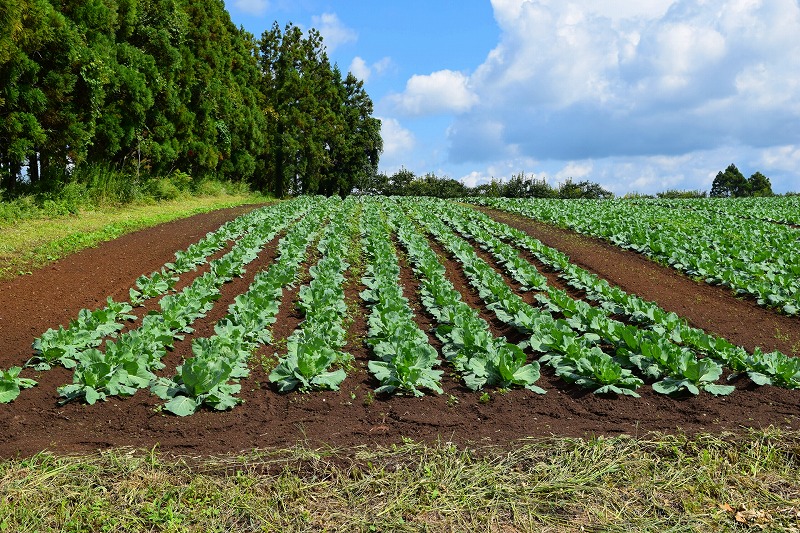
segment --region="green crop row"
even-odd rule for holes
[[[638,252],[705,282],[728,287],[737,294],[750,295],[761,305],[778,309],[789,315],[800,314],[800,230],[784,225],[720,213],[716,210],[676,209],[654,202],[618,200],[577,202],[556,200],[485,198],[475,202],[605,239],[618,246]]]

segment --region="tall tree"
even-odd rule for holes
[[[773,193],[770,180],[760,172],[756,172],[750,176],[747,181],[747,189],[750,196],[756,196],[760,197],[773,195]]]
[[[748,185],[745,177],[734,164],[730,164],[723,173],[721,170],[716,176],[712,184],[710,195],[712,197],[740,197],[748,195]]]
[[[381,146],[378,120],[371,118],[372,104],[358,80],[331,67],[320,32],[312,29],[305,33],[289,23],[283,32],[276,24],[258,40],[233,24],[222,0],[20,0],[0,4],[0,187],[13,188],[27,163],[31,181],[59,179],[81,165],[107,165],[161,176],[178,169],[201,179],[206,176],[247,181],[261,189],[271,190],[278,195],[306,193],[347,194],[361,174],[375,171]]]
[[[301,122],[300,113],[297,104],[302,95],[301,90],[299,44],[302,38],[302,31],[294,25],[288,24],[284,33],[276,21],[270,30],[265,31],[260,40],[260,65],[262,73],[262,92],[264,96],[264,113],[268,124],[267,131],[269,150],[265,155],[265,169],[272,178],[269,188],[279,197],[285,196],[290,190],[296,174],[296,155],[299,149],[298,140]]]
[[[46,0],[21,0],[17,2],[0,2],[0,187],[13,190],[19,178],[21,170],[25,163],[29,163],[30,177],[38,182],[39,174],[38,152],[46,147],[53,136],[64,137],[58,128],[53,128],[54,116],[59,110],[52,108],[64,99],[71,86],[70,80],[63,80],[60,73],[48,70],[53,54],[59,54],[61,61],[60,70],[68,67],[70,57],[74,57],[72,47],[77,41],[78,35],[68,24],[67,20]]]
[[[363,82],[350,73],[342,80],[337,67],[334,72],[340,97],[340,109],[337,114],[340,119],[333,139],[329,144],[332,162],[330,181],[331,185],[328,194],[339,194],[343,196],[350,193],[357,184],[365,182],[372,176],[376,175],[379,157],[383,147],[382,139],[380,134],[381,124],[380,120],[372,117],[373,103],[364,89]]]

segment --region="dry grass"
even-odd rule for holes
[[[256,450],[248,455],[210,458],[169,458],[158,453],[117,450],[83,457],[55,457],[48,454],[0,463],[0,531],[154,531],[183,532],[240,531],[651,531],[800,530],[800,478],[798,474],[799,434],[773,431],[713,436],[652,435],[644,438],[550,439],[523,440],[510,447],[464,448],[445,443],[427,445],[408,441],[390,448],[314,449],[301,445],[289,450]]]

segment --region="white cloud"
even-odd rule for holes
[[[318,30],[323,37],[324,44],[328,51],[331,52],[340,46],[344,44],[356,41],[358,37],[357,33],[353,30],[345,26],[335,13],[324,13],[321,15],[312,17],[312,26]]]
[[[468,187],[474,187],[482,184],[491,182],[492,178],[491,176],[488,176],[481,172],[474,171],[458,179]]]
[[[800,167],[794,147],[800,135],[800,4],[795,0],[651,0],[629,3],[612,0],[491,0],[501,33],[500,41],[471,75],[459,77],[459,86],[468,91],[470,104],[463,107],[448,130],[451,163],[495,164],[503,158],[527,157],[551,161],[549,170],[559,175],[601,180],[620,189],[627,187],[656,190],[660,187],[702,188],[731,162],[761,162],[779,172],[796,172]],[[399,102],[406,113],[422,107],[424,90],[414,91],[410,81]],[[700,168],[672,168],[670,161],[677,161]],[[793,178],[775,178],[785,184]]]
[[[402,94],[391,95],[390,100],[401,114],[413,116],[418,116],[465,112],[471,109],[478,101],[478,97],[471,89],[469,85],[469,79],[464,73],[448,70],[442,70],[426,75],[414,75],[407,82],[405,90]]]
[[[383,74],[389,71],[393,66],[393,62],[391,58],[387,56],[376,62],[372,65],[372,69],[378,74]]]
[[[364,59],[358,56],[355,56],[350,65],[348,70],[355,76],[362,81],[367,82],[371,74],[371,70]]]
[[[239,10],[252,15],[260,16],[266,13],[270,5],[268,0],[235,0],[233,4]]]
[[[594,167],[592,163],[588,161],[584,161],[580,162],[569,162],[553,176],[559,183],[570,178],[577,180],[591,176],[594,169]]]
[[[396,119],[379,117],[381,121],[381,133],[384,151],[381,157],[381,164],[391,166],[395,165],[399,167],[403,162],[407,160],[409,155],[414,148],[416,142],[413,133],[409,130],[403,127]]]
[[[800,145],[787,145],[770,148],[762,151],[759,158],[760,164],[766,167],[795,173],[798,182],[794,184],[800,191],[800,176],[797,176],[797,172],[800,167]]]
[[[359,79],[365,82],[369,81],[373,73],[380,75],[387,71],[391,67],[392,63],[391,58],[385,57],[378,61],[370,65],[362,58],[356,55],[353,59],[348,70]]]

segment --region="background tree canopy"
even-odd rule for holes
[[[320,34],[312,29],[306,34],[290,23],[282,31],[276,24],[258,39],[233,24],[221,0],[19,0],[0,3],[0,187],[11,191],[22,182],[43,185],[65,182],[83,166],[107,165],[137,178],[184,172],[199,180],[208,177],[245,183],[279,196],[302,193],[345,194],[368,175],[375,175],[382,146],[379,120],[372,117],[373,104],[360,81],[329,63]]]
[[[749,179],[744,176],[734,164],[730,164],[724,171],[720,171],[716,176],[712,184],[710,195],[712,197],[736,197],[759,196],[772,196],[773,192],[771,186],[770,180],[760,172],[754,173]]]

